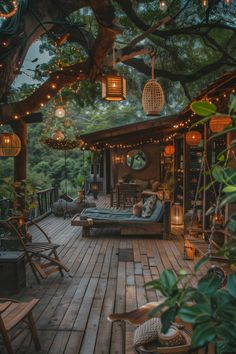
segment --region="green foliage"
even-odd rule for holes
[[[213,104],[206,101],[200,101],[198,102],[194,102],[191,104],[191,108],[193,112],[199,115],[199,116],[206,117],[216,113],[217,109],[217,107]]]
[[[152,316],[161,311],[162,328],[163,332],[167,331],[171,323],[175,321],[177,316],[187,323],[191,324],[193,328],[192,341],[192,347],[195,348],[205,346],[210,343],[216,343],[217,354],[228,354],[235,353],[236,331],[236,273],[231,274],[228,278],[226,287],[221,290],[221,285],[222,279],[214,273],[209,273],[201,278],[197,278],[197,272],[207,260],[206,256],[195,265],[195,270],[191,273],[187,275],[185,271],[181,272],[176,276],[172,270],[164,270],[159,279],[153,281],[146,284],[146,287],[160,291],[166,298],[164,302],[151,312]],[[191,287],[191,282],[194,277],[198,280],[196,287]]]

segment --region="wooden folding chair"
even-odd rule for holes
[[[40,283],[39,274],[41,278],[45,279],[52,273],[59,271],[62,277],[63,275],[63,270],[68,272],[69,270],[63,263],[60,259],[57,253],[57,249],[60,245],[52,243],[50,239],[44,230],[35,222],[31,220],[31,222],[40,232],[45,238],[47,242],[35,242],[31,240],[27,239],[28,232],[26,231],[27,226],[25,222],[26,220],[22,223],[20,218],[12,217],[5,222],[12,231],[18,238],[20,245],[20,250],[24,251],[26,258],[29,263],[35,277],[38,283]]]
[[[2,336],[3,342],[7,350],[8,354],[14,354],[14,352],[11,343],[15,338],[23,332],[25,328],[22,329],[16,328],[15,334],[11,335],[12,330],[16,327],[19,327],[20,322],[24,322],[31,331],[32,338],[34,342],[36,350],[40,350],[41,348],[32,312],[33,309],[37,304],[39,300],[37,299],[33,299],[29,302],[19,302],[15,300],[9,299],[0,299],[0,301],[6,301],[0,304],[0,332]]]

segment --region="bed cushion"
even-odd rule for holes
[[[157,222],[161,221],[163,214],[162,202],[159,200],[157,200],[156,205],[153,212],[151,216],[149,217],[144,218],[133,215],[132,209],[126,209],[122,210],[118,209],[119,210],[100,208],[90,208],[84,209],[80,215],[80,219],[83,220],[90,218],[95,220],[99,220],[124,221],[130,221],[139,223],[139,222],[143,223],[153,222]]]
[[[155,195],[154,195],[150,196],[150,197],[146,199],[145,203],[143,205],[142,212],[141,216],[144,218],[150,217],[152,214],[155,208],[157,199]]]

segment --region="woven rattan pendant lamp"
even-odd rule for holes
[[[126,99],[126,82],[125,78],[120,75],[115,69],[115,49],[113,45],[113,68],[111,72],[103,76],[102,83],[102,97],[104,100],[111,101],[121,101]]]
[[[143,108],[147,116],[155,116],[160,115],[160,113],[163,108],[165,101],[164,94],[161,85],[155,80],[154,75],[154,69],[155,59],[154,55],[151,55],[152,74],[152,78],[145,84],[142,95],[142,102]]]
[[[3,157],[12,157],[16,156],[20,153],[21,149],[21,141],[17,134],[11,133],[7,133],[5,132],[0,134],[0,156]]]

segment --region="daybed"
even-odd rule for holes
[[[138,217],[133,214],[132,209],[119,210],[99,208],[90,208],[84,209],[80,215],[75,215],[71,222],[71,226],[83,226],[83,236],[89,236],[91,228],[103,228],[108,227],[121,229],[120,230],[121,235],[160,235],[164,240],[170,233],[170,201],[162,201],[158,200],[150,217]]]

